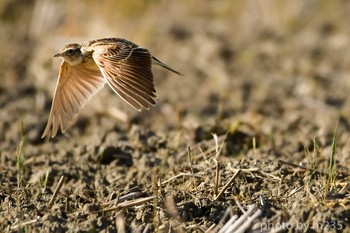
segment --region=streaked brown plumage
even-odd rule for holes
[[[47,125],[43,133],[42,138],[48,135],[53,138],[57,133],[60,126],[63,133],[74,123],[80,111],[91,97],[101,90],[106,82],[111,87],[113,91],[134,108],[139,111],[142,109],[148,109],[155,104],[156,91],[154,87],[154,81],[151,67],[153,63],[161,66],[179,75],[184,75],[179,72],[166,65],[150,54],[148,50],[124,39],[116,38],[107,38],[90,41],[83,44],[68,44],[53,57],[59,57],[63,59],[60,69],[58,80],[55,92]]]

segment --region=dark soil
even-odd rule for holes
[[[25,1],[5,1],[0,4],[0,139],[0,232],[238,232],[227,227],[248,225],[241,232],[350,232],[350,23],[348,15],[350,4],[345,1],[180,1],[117,1]],[[60,63],[51,56],[65,44],[106,37],[124,37],[148,48],[159,59],[185,74],[179,77],[159,67],[153,67],[158,99],[157,105],[148,111],[135,112],[106,87],[87,104],[73,127],[51,140],[40,138],[47,121]],[[250,207],[256,216],[249,218],[244,217]]]

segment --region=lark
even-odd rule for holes
[[[55,137],[60,127],[62,134],[76,122],[77,117],[82,109],[88,101],[104,87],[105,83],[122,99],[132,107],[137,110],[148,109],[155,104],[156,93],[152,69],[152,63],[160,66],[181,76],[184,75],[163,63],[151,54],[147,49],[125,39],[117,38],[106,38],[102,39],[94,40],[81,44],[68,44],[52,57],[60,57],[63,61],[60,67],[57,85],[55,90],[50,113],[46,127],[42,135],[42,139],[47,136]]]

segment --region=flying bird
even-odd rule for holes
[[[120,97],[136,110],[148,109],[155,105],[156,91],[154,85],[154,80],[152,70],[152,64],[156,64],[181,76],[184,75],[163,63],[152,55],[147,49],[125,39],[117,38],[106,38],[102,39],[94,40],[81,44],[68,44],[52,57],[60,57],[63,61],[60,68],[57,85],[55,90],[50,113],[46,127],[42,135],[42,139],[47,136],[55,137],[60,127],[63,133],[74,124],[78,115],[89,99],[97,93],[103,88],[105,83]]]

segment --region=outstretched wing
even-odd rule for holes
[[[65,132],[69,127],[75,123],[76,118],[82,109],[91,97],[101,90],[105,83],[106,82],[101,73],[96,67],[79,65],[73,66],[64,61],[61,65],[57,84],[54,96],[48,121],[45,129],[43,133],[42,138],[48,135],[55,138],[60,125],[62,132]]]
[[[152,57],[150,53],[147,49],[132,44],[118,43],[117,44],[99,45],[94,48],[93,57],[101,72],[106,79],[108,84],[113,90],[117,94],[124,100],[134,108],[139,111],[143,108],[148,109],[152,106],[155,105],[156,91],[154,87],[154,81],[151,68],[152,64]]]

